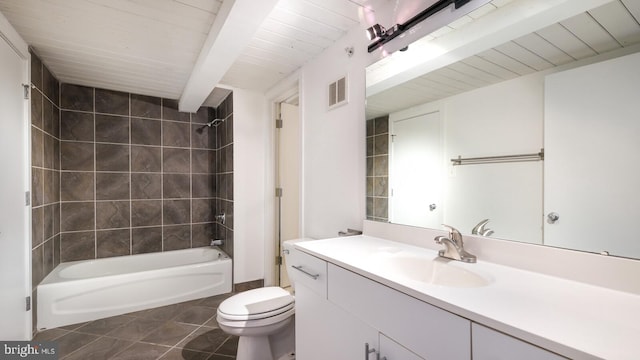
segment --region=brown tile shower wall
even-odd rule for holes
[[[217,228],[212,216],[218,199],[216,195],[219,157],[217,128],[202,126],[216,116],[216,109],[203,107],[193,114],[178,112],[178,101],[68,84],[62,84],[60,91],[60,177],[60,258],[61,262],[175,250],[208,245]]]
[[[32,253],[32,307],[34,334],[36,330],[36,286],[61,262],[206,246],[213,237],[225,239],[224,250],[233,256],[233,101],[231,93],[216,109],[203,107],[195,114],[178,112],[177,101],[67,84],[61,85],[35,53],[31,51],[31,89]],[[196,130],[215,117],[227,120],[217,127],[204,127],[201,133]],[[214,214],[226,212],[225,225],[214,222]]]
[[[367,219],[371,220],[388,222],[388,202],[389,196],[388,173],[389,151],[389,121],[388,116],[384,116],[366,121],[366,154],[367,158],[366,195],[366,211]]]
[[[32,284],[33,324],[35,333],[36,315],[35,307],[36,301],[36,295],[35,288],[42,280],[60,261],[60,170],[59,151],[60,147],[59,130],[59,85],[58,81],[35,53],[31,51],[31,176],[32,182],[31,197],[32,219]]]
[[[215,163],[215,187],[214,194],[215,198],[214,207],[214,215],[225,213],[225,223],[216,222],[214,231],[217,239],[225,240],[222,249],[233,258],[234,222],[234,199],[233,195],[234,189],[233,143],[233,93],[230,93],[219,105],[216,109],[216,118],[225,120],[216,127],[216,135],[215,147],[217,156]]]

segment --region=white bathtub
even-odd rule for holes
[[[41,330],[73,324],[171,304],[232,292],[232,261],[224,252],[214,247],[207,247],[155,253],[62,263],[55,268],[37,287],[37,328]]]

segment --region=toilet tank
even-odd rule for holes
[[[311,238],[301,238],[297,239],[288,240],[284,241],[282,245],[282,250],[287,273],[292,289],[295,289],[295,285],[296,277],[300,274],[292,272],[291,266],[287,265],[294,263],[298,252],[293,245],[298,242],[316,240]]]

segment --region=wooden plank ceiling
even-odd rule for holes
[[[535,72],[559,66],[640,43],[640,3],[636,0],[617,0],[562,21],[432,72],[367,98],[367,119],[372,118],[474,89]],[[425,41],[451,31],[466,21],[462,19],[447,28],[440,30]],[[503,5],[504,1],[495,1],[478,10],[489,11]],[[382,62],[375,65],[372,69],[386,65]]]
[[[280,0],[272,14],[267,18],[246,49],[227,73],[221,82],[244,88],[251,88],[261,90],[266,90],[308,61],[315,57],[354,27],[359,26],[359,12],[362,5],[366,0]]]
[[[21,35],[35,50],[52,72],[63,82],[177,99],[181,95],[224,0],[1,0],[0,10]],[[364,0],[281,0],[221,82],[226,86],[262,91],[271,87],[343,36],[354,26],[359,26],[358,13]],[[219,99],[214,95],[209,100]]]
[[[0,0],[0,10],[58,78],[64,82],[176,99],[180,98],[224,0]],[[515,77],[561,65],[640,42],[640,3],[636,0],[616,0],[611,3],[540,30],[428,74],[407,83],[394,94],[385,91],[368,99],[368,117],[434,100]],[[316,56],[356,26],[360,26],[359,13],[374,0],[280,0],[274,9],[223,77],[221,83],[228,86],[259,91],[265,91]],[[497,9],[517,0],[495,0],[425,38],[423,44],[452,32]],[[206,103],[213,106],[220,98],[215,92]],[[384,59],[370,68],[385,66]]]
[[[140,0],[132,1],[120,0],[1,0],[0,9],[18,32],[35,50],[52,72],[63,82],[171,98],[179,97],[221,4],[221,0],[184,0],[174,1]]]

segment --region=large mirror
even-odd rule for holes
[[[367,72],[367,219],[440,229],[444,222],[466,233],[640,259],[640,243],[632,234],[636,220],[640,218],[640,107],[640,8],[629,0],[604,1],[597,8],[577,10],[567,18],[567,8],[558,12],[566,15],[539,14],[539,26],[508,41],[498,41],[504,34],[475,41],[460,51],[439,50],[439,55],[424,55],[436,47],[447,49],[448,42],[460,41],[460,34],[479,31],[485,22],[516,13],[528,0],[514,0],[509,2],[495,1],[451,25],[368,67]],[[479,42],[496,42],[493,46],[465,55],[468,49],[481,48]],[[544,20],[558,16],[554,23]]]

